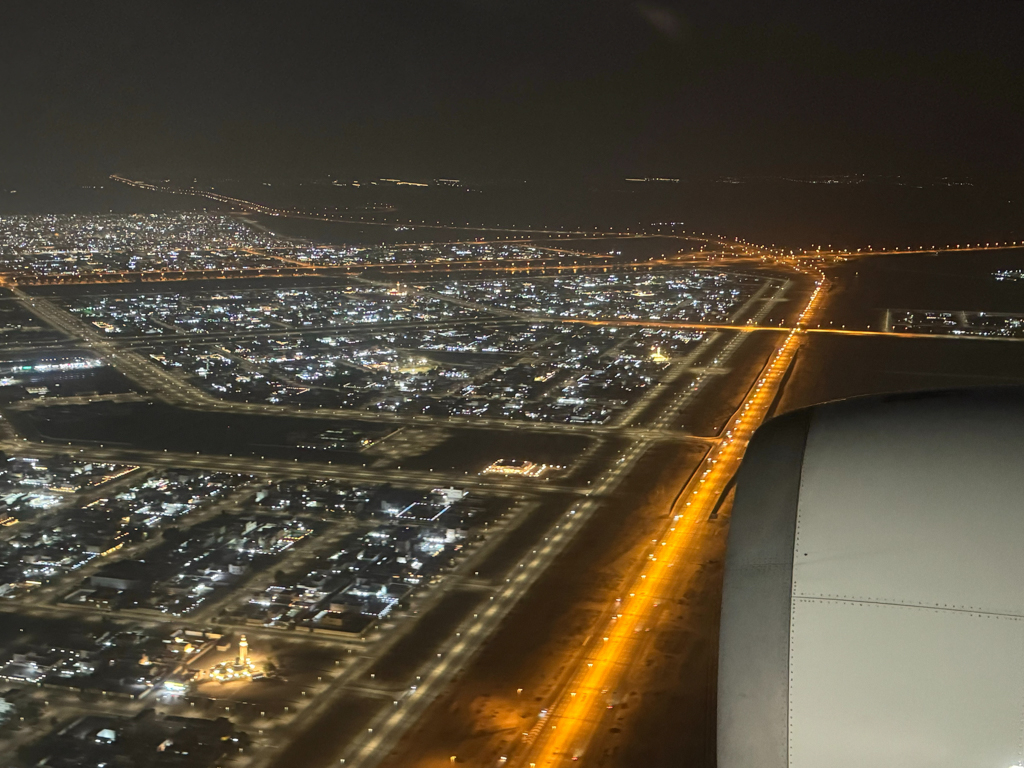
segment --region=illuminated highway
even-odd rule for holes
[[[506,228],[407,221],[400,224],[410,227],[441,230],[520,233],[530,236],[544,235],[582,239],[603,239],[611,237],[663,237],[704,242],[717,245],[738,256],[763,258],[769,255],[776,258],[817,259],[830,259],[841,260],[871,256],[983,251],[1011,249],[1024,249],[1024,241],[987,242],[887,248],[833,249],[812,249],[797,251],[751,244],[737,238],[731,240],[701,233],[632,231],[603,233],[590,231],[558,229]],[[346,218],[296,209],[282,209],[205,190],[190,188],[185,189],[155,185],[113,174],[110,179],[137,188],[167,193],[197,196],[236,206],[265,215],[317,220],[360,225],[393,227],[400,222]]]
[[[845,259],[872,256],[887,255],[931,254],[988,251],[1018,249],[1024,249],[1024,242],[1018,241],[1006,242],[993,242],[936,246],[911,246],[900,248],[870,248],[843,250],[810,250],[802,252],[801,256],[814,257],[836,257]]]
[[[515,575],[505,579],[505,585],[491,597],[487,608],[464,621],[438,654],[439,661],[430,664],[416,687],[400,706],[381,710],[364,735],[348,748],[339,760],[347,766],[373,766],[387,753],[459,671],[466,665],[485,640],[493,634],[510,611],[586,523],[599,506],[603,497],[618,485],[634,468],[651,444],[646,441],[638,441],[625,451],[610,471],[604,474],[599,484],[589,490],[585,498],[572,505],[538,546],[511,572]]]
[[[674,573],[672,569],[694,535],[695,528],[703,523],[728,487],[753,433],[766,417],[801,341],[801,332],[795,329],[788,333],[722,434],[719,444],[711,450],[680,497],[669,527],[654,543],[645,566],[629,589],[617,600],[603,632],[593,641],[577,671],[571,678],[539,731],[535,742],[512,761],[519,766],[550,766],[577,759],[583,755],[612,702],[610,695],[641,648],[659,602],[671,595]],[[820,281],[801,316],[801,322],[806,322],[818,308],[823,293]]]
[[[525,276],[538,276],[585,272],[637,272],[661,267],[700,264],[721,256],[720,252],[703,251],[683,253],[667,258],[609,262],[599,255],[573,255],[574,259],[588,259],[592,261],[565,263],[556,257],[533,257],[528,260],[493,259],[433,261],[418,263],[371,263],[307,264],[268,252],[268,256],[281,261],[281,266],[257,265],[242,267],[183,270],[110,271],[86,272],[74,275],[37,273],[31,271],[9,272],[0,275],[0,285],[89,285],[133,283],[151,283],[260,278],[352,276],[367,272],[377,272],[392,275],[412,275],[502,273]],[[749,256],[729,256],[730,261],[747,264],[751,261]],[[714,261],[719,265],[725,262],[720,258]]]
[[[608,319],[602,320],[561,318],[558,322],[599,326],[647,327],[654,328],[704,330],[726,330],[747,333],[763,332],[778,333],[787,333],[794,330],[793,326],[780,325],[776,326],[752,324],[717,324],[665,321]],[[847,329],[843,328],[814,328],[799,326],[800,333],[868,337],[977,341],[1024,342],[1024,338],[993,335],[987,335],[964,333],[960,334]]]
[[[463,225],[410,221],[380,221],[350,218],[298,209],[281,209],[203,189],[160,186],[113,174],[109,177],[115,181],[141,189],[166,193],[202,197],[269,216],[294,218],[356,225],[392,227],[398,225],[416,228],[455,231],[471,231],[530,235],[532,240],[536,240],[536,235],[593,239],[628,237],[665,237],[715,244],[738,255],[761,256],[770,250],[735,238],[729,240],[704,233],[678,232],[667,233],[633,232],[628,231],[600,233],[582,230],[475,226],[468,224]],[[782,256],[782,251],[777,249],[772,252]]]
[[[373,766],[387,754],[460,670],[464,669],[484,641],[495,632],[514,605],[520,600],[600,506],[603,499],[629,475],[653,443],[651,439],[640,439],[624,450],[619,458],[592,488],[563,515],[534,550],[506,577],[504,587],[493,596],[486,609],[465,620],[458,628],[438,654],[438,659],[425,668],[413,691],[392,707],[384,707],[370,723],[365,732],[338,757],[347,766]],[[774,283],[775,291],[754,316],[758,320],[784,296],[788,282]],[[718,352],[723,364],[734,348]],[[698,388],[682,393],[683,402],[692,397]],[[677,412],[682,402],[675,402],[667,410]],[[765,371],[775,364],[778,358],[774,356]],[[789,351],[786,364],[793,354]]]

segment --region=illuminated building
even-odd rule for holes
[[[499,459],[482,470],[482,474],[496,474],[534,478],[539,478],[550,469],[561,469],[555,465],[540,464],[527,460],[519,461]]]
[[[210,671],[210,678],[221,683],[251,680],[257,669],[249,656],[248,643],[245,635],[241,635],[238,645],[238,653],[232,663],[224,662],[215,665]]]

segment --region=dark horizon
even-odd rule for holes
[[[45,6],[22,4],[6,10],[3,56],[7,78],[4,124],[0,128],[0,177],[9,185],[38,180],[88,179],[115,172],[147,176],[440,177],[581,179],[650,175],[687,177],[863,174],[970,179],[980,183],[1007,182],[1022,172],[1020,115],[1024,102],[1024,55],[1018,43],[1024,30],[1024,3],[864,3],[844,7],[794,0],[769,4],[626,3],[450,2],[428,6],[390,1],[353,9],[318,3],[271,13],[277,6],[119,4]]]

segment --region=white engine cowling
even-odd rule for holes
[[[1024,764],[1024,397],[1019,390],[923,393],[838,402],[792,413],[766,423],[755,436],[739,473],[726,562],[720,642],[718,713],[718,768],[1004,768]]]

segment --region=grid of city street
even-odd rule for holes
[[[0,677],[6,684],[0,738],[29,760],[54,760],[71,743],[85,754],[129,756],[158,734],[184,765],[270,765],[325,712],[357,707],[339,759],[357,764],[367,748],[354,724],[409,711],[403,728],[474,653],[585,521],[654,448],[704,453],[722,426],[689,422],[690,406],[738,367],[746,371],[765,362],[735,327],[784,316],[790,295],[807,291],[805,276],[749,261],[742,268],[667,259],[621,263],[525,243],[335,248],[280,239],[240,215],[196,214],[8,217],[0,220],[0,265],[8,292],[0,351],[1,428],[0,610],[8,614],[0,639]],[[355,272],[278,273],[280,265],[354,266]],[[366,271],[366,265],[406,265],[409,274]],[[164,288],[168,273],[191,277]],[[49,729],[76,714],[74,728]]]

